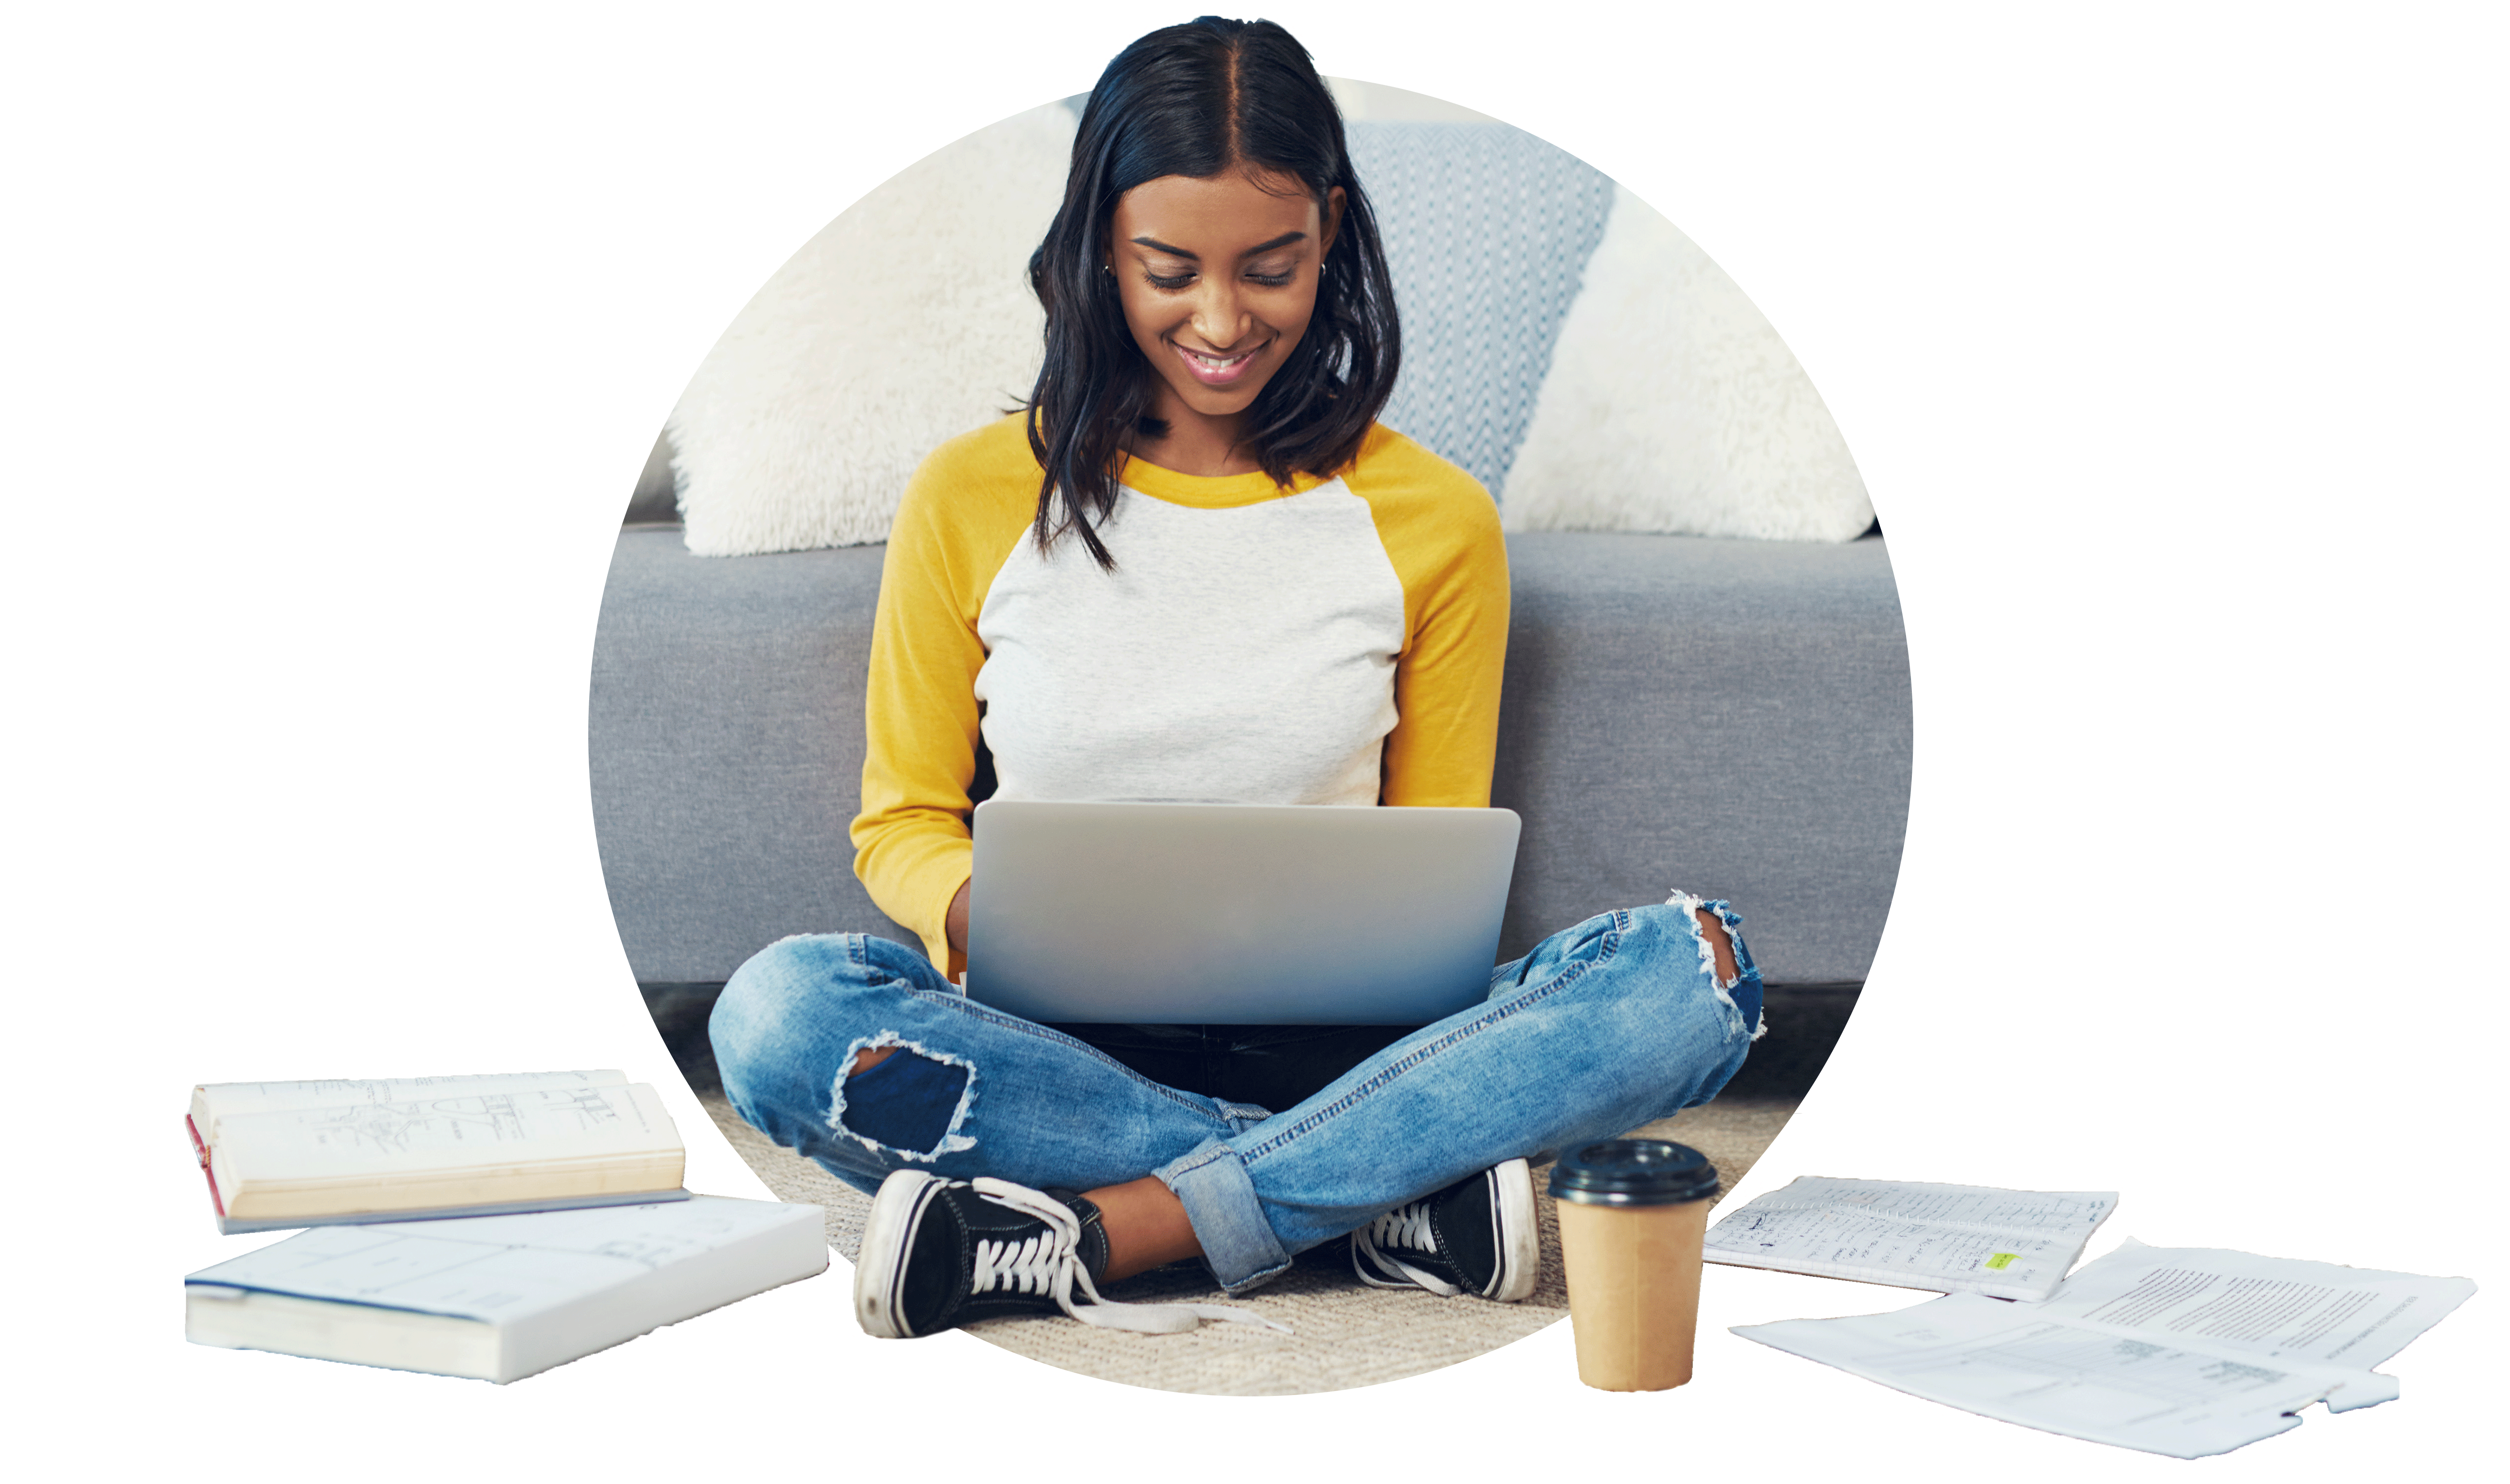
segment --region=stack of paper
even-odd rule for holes
[[[2335,1412],[2389,1400],[2400,1394],[2395,1379],[2372,1371],[2472,1294],[2473,1282],[2270,1258],[2211,1248],[2153,1249],[2133,1240],[2068,1278],[2045,1304],[2010,1304],[1963,1292],[1892,1313],[1735,1327],[1734,1333],[1932,1400],[2045,1430],[2186,1459],[2221,1453],[2300,1425],[2296,1411],[2321,1399]]]

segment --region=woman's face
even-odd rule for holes
[[[1231,422],[1243,413],[1300,342],[1315,308],[1319,272],[1343,209],[1344,192],[1336,187],[1322,206],[1293,177],[1232,171],[1209,179],[1162,176],[1126,191],[1113,214],[1109,266],[1117,280],[1128,326],[1157,377],[1152,414],[1175,424],[1184,415]]]

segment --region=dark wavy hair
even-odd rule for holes
[[[1277,484],[1302,472],[1327,477],[1350,463],[1391,392],[1399,362],[1399,337],[1390,280],[1373,212],[1350,165],[1342,116],[1303,47],[1277,23],[1206,17],[1150,33],[1125,48],[1101,74],[1080,120],[1062,205],[1030,264],[1031,283],[1046,310],[1045,356],[1026,412],[1030,444],[1044,472],[1034,534],[1042,551],[1067,531],[1076,533],[1101,568],[1114,569],[1114,557],[1094,528],[1114,510],[1117,460],[1134,432],[1164,433],[1149,414],[1153,375],[1129,331],[1115,280],[1103,271],[1113,212],[1126,191],[1170,174],[1205,180],[1234,169],[1293,176],[1322,205],[1335,187],[1346,193],[1340,228],[1321,265],[1316,306],[1302,341],[1251,404],[1242,445]]]

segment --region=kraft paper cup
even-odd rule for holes
[[[1548,1191],[1555,1199],[1580,1381],[1593,1388],[1619,1391],[1661,1390],[1692,1380],[1704,1231],[1719,1178],[1713,1165],[1696,1150],[1663,1140],[1612,1140],[1573,1148],[1554,1164]]]

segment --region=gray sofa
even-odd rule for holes
[[[1848,993],[1865,978],[1892,894],[1906,816],[1912,742],[1907,663],[1896,591],[1880,533],[1840,545],[1555,531],[1510,537],[1513,611],[1494,796],[1526,825],[1500,952],[1512,958],[1546,933],[1607,908],[1662,900],[1673,888],[1731,898],[1747,917],[1747,937],[1774,992]],[[883,552],[879,546],[725,558],[689,555],[673,524],[666,446],[661,448],[620,535],[600,615],[590,692],[590,778],[602,863],[628,959],[651,996],[719,984],[753,951],[790,932],[857,931],[914,941],[874,907],[853,875],[848,838],[862,759],[864,665]],[[1500,489],[1534,404],[1562,314],[1611,204],[1610,182],[1559,152],[1502,126],[1353,125],[1353,148],[1380,206],[1405,317],[1406,379],[1386,418]],[[1498,299],[1474,286],[1502,280],[1526,285]],[[1547,279],[1504,278],[1524,263],[1544,264]]]
[[[1675,887],[1730,897],[1748,918],[1747,939],[1772,984],[1854,984],[1865,976],[1891,898],[1906,813],[1911,742],[1906,657],[1885,548],[1879,536],[1838,546],[1640,535],[1540,533],[1510,537],[1513,606],[1494,800],[1522,814],[1525,825],[1501,952],[1512,958],[1546,933],[1606,908],[1660,900]],[[915,941],[875,908],[854,876],[847,828],[857,805],[867,646],[883,551],[878,546],[724,559],[688,555],[674,526],[637,525],[622,530],[602,605],[591,683],[590,779],[603,868],[626,950],[640,983],[718,983],[756,949],[788,932],[856,931]]]

